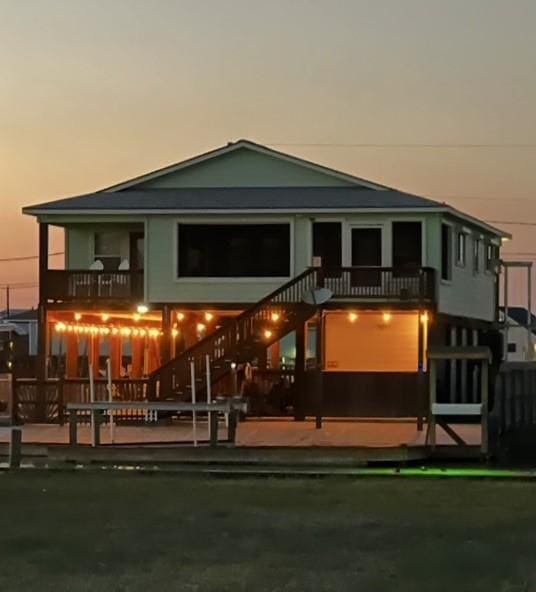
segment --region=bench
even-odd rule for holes
[[[218,444],[218,414],[225,414],[229,417],[228,434],[228,441],[234,444],[236,437],[236,431],[238,415],[244,408],[244,403],[240,400],[229,399],[224,401],[217,401],[212,403],[204,402],[195,403],[178,401],[147,402],[133,401],[108,401],[68,403],[67,408],[69,415],[69,444],[74,447],[78,441],[77,431],[78,427],[78,413],[82,411],[90,411],[92,418],[93,442],[96,447],[100,444],[100,421],[102,412],[112,412],[118,410],[135,409],[156,412],[160,411],[175,412],[209,413],[210,446],[215,448]]]

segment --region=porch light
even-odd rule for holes
[[[78,312],[75,312],[74,314],[74,318],[76,321],[80,321],[82,318],[82,314]]]
[[[387,323],[388,322],[390,321],[392,316],[391,313],[387,312],[386,312],[384,313],[383,314],[383,321]]]
[[[145,314],[149,311],[149,307],[145,304],[139,304],[136,309],[138,314],[143,315],[141,314]]]
[[[263,334],[265,339],[270,339],[272,337],[273,333],[270,329],[266,329]]]
[[[209,312],[206,312],[204,316],[205,320],[205,321],[209,322],[213,320],[214,316],[213,313]]]
[[[348,320],[353,323],[354,322],[358,319],[358,314],[355,312],[350,312],[348,315]]]

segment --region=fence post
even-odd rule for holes
[[[60,426],[63,426],[65,422],[64,419],[64,398],[63,394],[64,380],[64,376],[61,376],[58,382],[57,387],[58,409],[58,419]]]
[[[12,427],[10,436],[9,455],[9,463],[10,469],[16,469],[20,468],[21,458],[21,454],[22,432],[21,428],[17,427]]]
[[[11,424],[19,424],[19,417],[18,408],[19,404],[18,400],[17,379],[15,373],[12,374],[11,395]]]

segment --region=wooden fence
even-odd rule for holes
[[[533,447],[536,452],[536,363],[530,362],[510,362],[502,364],[496,380],[494,392],[493,405],[490,419],[492,426],[496,449],[499,451],[508,448],[513,444],[527,447],[526,452]]]
[[[12,381],[13,394],[12,399],[12,419],[14,423],[58,423],[63,424],[65,419],[65,410],[67,403],[83,403],[90,402],[89,379],[49,379],[43,382],[26,378],[17,378]],[[141,379],[114,379],[112,383],[112,400],[117,401],[148,401],[147,394],[147,380]],[[94,382],[95,388],[95,401],[107,401],[109,397],[107,380],[97,378]],[[147,421],[147,415],[134,409],[125,411],[114,419],[118,421]],[[85,419],[90,420],[88,413]]]

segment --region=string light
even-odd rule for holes
[[[391,320],[391,313],[387,312],[383,313],[383,321],[387,323],[388,322]]]
[[[82,314],[78,312],[75,312],[74,314],[74,318],[76,321],[80,321],[82,318]]]
[[[358,314],[354,312],[350,312],[348,315],[348,317],[349,321],[353,323],[354,322],[358,319]]]
[[[270,329],[266,329],[263,334],[265,338],[266,339],[270,339],[272,337],[273,333]]]
[[[271,318],[272,322],[275,322],[279,321],[280,317],[280,313],[276,312],[272,312],[271,314]]]
[[[197,323],[197,324],[196,328],[198,333],[201,333],[205,331],[206,327],[203,323]]]
[[[179,330],[177,328],[173,328],[172,331],[172,337],[175,338],[179,335]]]
[[[102,313],[101,316],[102,321],[105,322],[109,320],[109,314],[106,313]]]
[[[141,315],[139,313],[135,313],[133,316],[133,320],[137,322],[141,319]]]
[[[214,317],[213,313],[209,312],[206,312],[204,316],[205,320],[208,322],[212,321]]]
[[[176,316],[178,321],[180,322],[184,320],[185,316],[184,313],[180,312],[178,312]]]

